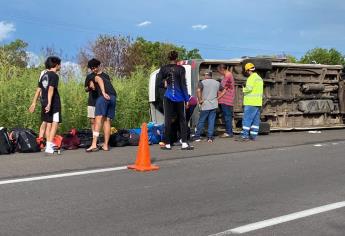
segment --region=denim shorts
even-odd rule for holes
[[[112,120],[113,120],[115,116],[116,98],[115,96],[111,95],[110,96],[110,100],[106,100],[103,96],[98,97],[96,101],[95,117],[96,116],[101,116],[106,117]]]

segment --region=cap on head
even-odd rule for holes
[[[254,71],[255,69],[255,67],[253,63],[248,63],[246,64],[245,65],[245,69],[246,73],[248,71]]]

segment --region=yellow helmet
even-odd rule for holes
[[[255,68],[254,64],[252,63],[246,63],[245,66],[245,71],[252,70],[256,69]]]

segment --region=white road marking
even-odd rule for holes
[[[316,147],[322,147],[324,145],[320,144],[316,144],[312,146]]]
[[[97,169],[84,171],[72,172],[57,174],[41,176],[31,177],[26,178],[12,179],[4,180],[0,181],[0,185],[11,184],[16,183],[29,182],[42,180],[51,179],[61,178],[65,177],[76,176],[92,174],[99,173],[115,171],[127,169],[127,166],[120,166],[122,167],[105,168],[101,169]]]
[[[319,134],[323,132],[319,131],[309,131],[306,133],[315,134]]]
[[[298,219],[325,212],[333,210],[340,208],[345,207],[345,201],[341,201],[343,202],[339,202],[326,205],[306,210],[274,218],[254,223],[235,228],[227,230],[226,231],[211,235],[209,236],[221,236],[233,234],[240,234],[249,232],[279,224]]]

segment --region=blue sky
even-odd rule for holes
[[[87,46],[88,42],[92,41],[100,34],[114,34],[129,35],[134,38],[141,36],[147,40],[169,42],[184,46],[189,49],[198,48],[204,58],[231,58],[245,56],[281,54],[291,54],[299,58],[308,50],[316,47],[335,48],[345,54],[345,1],[337,0],[242,0],[149,0],[144,1],[136,0],[119,1],[103,0],[92,1],[86,0],[61,0],[57,1],[45,0],[0,0],[0,44],[7,43],[14,39],[19,38],[29,43],[29,51],[39,54],[43,47],[52,46],[63,51],[72,61],[79,49]]]

